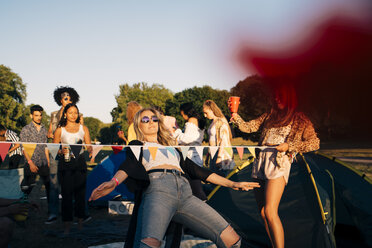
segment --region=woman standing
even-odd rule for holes
[[[131,222],[128,232],[136,228],[136,220],[140,223],[137,228],[139,244],[135,244],[134,247],[160,247],[167,228],[171,220],[183,224],[189,228],[216,243],[218,247],[240,247],[240,238],[230,225],[212,208],[192,194],[187,178],[198,178],[216,184],[236,189],[249,190],[259,185],[257,183],[241,182],[234,182],[219,176],[197,165],[188,159],[184,160],[181,153],[173,147],[176,143],[167,130],[159,113],[155,109],[141,109],[135,116],[134,126],[138,140],[132,141],[130,145],[141,145],[140,153],[136,156],[131,149],[127,149],[127,157],[112,180],[102,184],[92,192],[90,200],[95,200],[109,193],[119,184],[127,179],[127,185],[129,189],[136,190],[143,189],[136,195],[144,198],[137,199]],[[150,156],[150,150],[155,147],[158,151],[156,156]],[[128,239],[135,235],[127,235]]]
[[[205,122],[194,109],[193,103],[185,103],[180,106],[180,113],[184,120],[187,121],[183,133],[180,128],[176,130],[174,136],[180,145],[191,146],[201,146],[204,138],[204,132]],[[191,180],[190,182],[194,195],[203,200],[207,200],[207,196],[203,190],[202,185],[200,180]],[[203,157],[199,155],[195,147],[191,147],[188,151],[187,156],[188,158],[201,167],[203,167]]]
[[[230,151],[225,149],[225,147],[231,147],[231,142],[232,136],[230,127],[225,117],[220,109],[213,100],[206,100],[203,105],[203,112],[205,117],[213,121],[208,129],[209,141],[209,146],[218,146],[220,147],[217,154],[214,158],[210,157],[210,169],[215,172],[219,173],[224,176],[226,176],[230,170],[234,169],[235,163],[232,157],[232,148]]]
[[[67,104],[64,109],[60,123],[54,134],[54,143],[62,143],[62,151],[59,152],[60,156],[58,166],[58,176],[61,187],[62,201],[62,219],[65,224],[64,234],[68,234],[70,231],[71,223],[73,220],[73,209],[75,209],[78,219],[79,227],[81,230],[84,217],[85,217],[85,195],[86,183],[87,167],[84,155],[80,153],[82,146],[76,146],[78,152],[72,152],[70,147],[64,144],[91,144],[88,128],[80,124],[79,111],[75,104]],[[92,150],[92,146],[86,146],[91,157]]]
[[[119,131],[118,133],[118,137],[125,141],[126,143],[127,144],[133,140],[136,140],[136,136],[133,125],[134,116],[142,107],[139,103],[135,101],[130,101],[132,102],[128,102],[126,116],[128,124],[128,138],[126,138],[123,131]]]
[[[319,139],[318,139],[311,121],[302,113],[296,111],[297,100],[294,88],[287,86],[282,86],[275,90],[275,98],[270,113],[265,113],[256,119],[246,122],[236,113],[232,114],[232,119],[233,123],[237,124],[240,130],[247,133],[255,132],[262,128],[262,134],[258,145],[273,147],[262,150],[254,162],[252,172],[252,177],[257,178],[262,188],[255,189],[255,196],[261,216],[264,221],[265,227],[273,247],[280,248],[284,248],[284,232],[282,224],[278,214],[278,208],[286,183],[287,185],[291,164],[297,153],[302,152],[303,153],[319,149]]]

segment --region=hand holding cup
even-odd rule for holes
[[[230,98],[229,96],[228,104],[230,112],[233,114],[238,112],[238,108],[240,103],[240,97],[236,96],[231,96]]]

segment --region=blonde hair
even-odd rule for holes
[[[134,122],[134,129],[136,133],[137,137],[137,139],[141,141],[145,141],[145,137],[139,127],[140,126],[141,118],[140,119],[141,114],[145,111],[151,111],[154,115],[158,117],[159,121],[158,126],[157,139],[160,145],[170,146],[177,145],[177,144],[176,140],[172,137],[170,133],[164,124],[164,120],[162,115],[161,115],[159,111],[158,111],[153,108],[145,108],[140,110],[135,114],[133,124]]]
[[[132,124],[134,119],[135,114],[141,109],[142,109],[142,107],[138,102],[134,101],[131,101],[127,103],[127,109],[126,116],[128,123],[128,125]]]
[[[210,109],[216,117],[220,118],[224,122],[226,123],[229,129],[229,131],[230,141],[232,138],[232,134],[230,126],[224,115],[221,110],[213,100],[206,100],[203,105],[203,109],[205,107]]]

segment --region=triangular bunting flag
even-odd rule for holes
[[[60,147],[60,144],[50,143],[48,144],[47,145],[48,149],[53,159],[56,159],[57,154]]]
[[[211,160],[212,159],[213,159],[215,155],[219,148],[220,147],[214,146],[210,147]]]
[[[233,156],[233,152],[232,147],[226,147],[224,148],[225,152],[227,152],[230,156],[231,158]]]
[[[158,147],[148,147],[148,149],[150,153],[153,160],[157,159],[156,158],[156,154],[157,154]]]
[[[174,148],[172,147],[166,147],[166,148],[174,157],[176,155],[175,152]]]
[[[112,150],[113,150],[114,154],[118,154],[123,148],[123,146],[111,146]]]
[[[97,146],[93,146],[92,149],[92,154],[91,161],[95,161],[94,160],[96,156],[99,152],[101,149],[102,151],[103,145],[99,145]]]
[[[163,155],[164,153],[164,156],[168,158],[168,150],[165,148],[160,148],[159,150]]]
[[[195,148],[201,160],[203,161],[203,151],[204,147],[202,146],[199,146],[195,147]]]
[[[143,157],[148,163],[150,160],[150,151],[148,149],[144,149],[143,152]]]
[[[23,144],[23,147],[25,151],[28,155],[30,159],[31,159],[37,144],[35,143],[32,144],[28,143],[27,144]]]
[[[82,146],[80,145],[70,145],[71,151],[76,159],[77,158],[78,158],[80,154],[80,153],[82,150]]]
[[[256,158],[255,149],[255,147],[248,147],[248,149],[251,154],[254,158]]]
[[[241,161],[244,153],[244,147],[236,147],[236,149],[238,153],[240,159]]]
[[[130,148],[135,156],[138,161],[139,159],[141,148],[140,146],[130,146]]]
[[[182,154],[183,158],[186,159],[189,148],[189,147],[182,146],[180,147]]]
[[[2,159],[2,161],[4,161],[9,149],[11,145],[11,143],[0,143],[0,155]]]

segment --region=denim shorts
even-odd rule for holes
[[[220,214],[207,204],[196,197],[192,195],[192,191],[189,183],[187,179],[181,175],[170,172],[155,172],[149,174],[150,184],[144,193],[142,202],[139,210],[138,223],[140,231],[140,240],[147,238],[154,238],[162,242],[168,226],[171,220],[182,224],[197,233],[200,237],[208,239],[215,243],[219,247],[226,247],[219,235],[230,225]],[[149,247],[140,241],[140,247]]]

